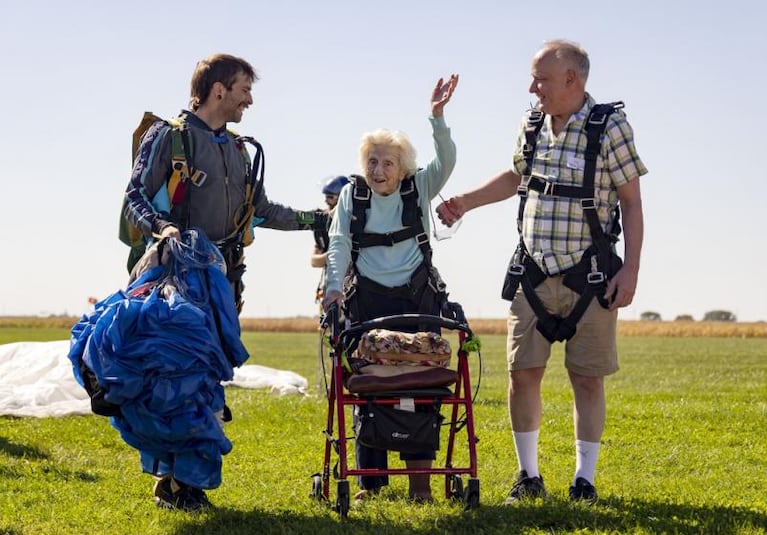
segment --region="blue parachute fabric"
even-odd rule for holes
[[[240,339],[240,327],[231,287],[225,275],[223,259],[215,246],[199,230],[187,230],[180,240],[168,240],[169,261],[146,272],[124,290],[118,291],[96,304],[94,312],[83,317],[72,329],[70,357],[76,379],[83,384],[80,361],[92,372],[105,392],[104,400],[120,406],[120,415],[112,417],[112,423],[126,443],[139,450],[143,471],[157,475],[171,473],[179,480],[199,488],[216,488],[221,482],[221,457],[231,451],[232,445],[225,435],[218,413],[224,409],[225,397],[221,381],[233,379],[233,366],[241,366],[249,356]]]

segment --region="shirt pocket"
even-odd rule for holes
[[[583,169],[575,169],[568,167],[564,166],[559,170],[559,174],[557,182],[562,185],[581,186],[583,185]]]

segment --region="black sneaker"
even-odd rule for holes
[[[154,488],[154,500],[157,506],[164,509],[176,509],[191,513],[201,512],[212,508],[212,504],[208,499],[205,492],[201,489],[190,486],[168,477],[157,481]],[[174,486],[178,487],[176,491],[173,490]]]
[[[583,477],[577,477],[573,485],[569,489],[569,496],[571,501],[582,501],[590,505],[595,504],[598,500],[598,494],[595,487]]]
[[[548,494],[545,488],[543,481],[542,476],[528,477],[527,472],[523,469],[519,474],[517,479],[503,505],[510,505],[520,500],[524,499],[547,498]]]

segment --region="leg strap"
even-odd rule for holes
[[[243,304],[242,296],[244,289],[243,276],[246,269],[244,261],[244,248],[241,242],[233,241],[219,246],[219,250],[224,258],[226,264],[227,270],[226,276],[229,281],[233,291],[236,306],[238,314],[241,312]]]
[[[570,314],[565,317],[554,315],[548,312],[538,296],[528,277],[523,277],[522,286],[525,296],[538,319],[536,329],[550,342],[569,340],[575,335],[578,323],[588,307],[594,295],[592,288],[587,285]]]
[[[519,275],[519,280],[526,298],[538,319],[536,329],[550,342],[569,340],[575,335],[578,323],[585,312],[594,296],[603,294],[606,287],[606,277],[594,277],[592,271],[581,268],[585,266],[591,266],[594,255],[585,255],[579,264],[564,275],[563,283],[572,290],[581,294],[573,309],[568,316],[562,317],[549,313],[536,293],[535,288],[541,284],[547,277],[529,255],[525,255]]]

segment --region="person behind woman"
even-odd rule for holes
[[[403,133],[382,129],[363,135],[360,147],[360,164],[365,176],[356,178],[354,186],[342,189],[329,233],[326,293],[322,304],[327,311],[333,303],[341,305],[350,321],[355,323],[383,316],[411,313],[439,314],[441,281],[431,265],[431,250],[428,242],[430,201],[438,194],[449,178],[456,162],[456,150],[443,116],[443,110],[458,85],[458,75],[453,74],[446,82],[441,77],[431,95],[431,122],[436,152],[435,158],[422,170],[417,167],[415,149]],[[387,451],[363,446],[356,441],[357,468],[387,468]],[[409,495],[413,500],[432,500],[429,474],[410,474],[409,479]],[[365,476],[358,479],[362,490],[355,495],[356,501],[377,493],[389,482],[387,476]],[[400,454],[408,469],[430,469],[435,455],[434,450],[413,454]],[[351,264],[352,270],[348,279],[346,298],[342,291]]]
[[[325,179],[322,191],[327,208],[323,211],[328,215],[327,225],[322,228],[318,228],[314,230],[314,246],[310,261],[312,267],[322,269],[320,280],[317,287],[315,295],[316,303],[321,303],[324,296],[326,276],[327,252],[329,241],[328,231],[330,223],[334,214],[340,192],[344,186],[349,183],[349,177],[342,175],[335,175]]]
[[[349,178],[343,175],[339,175],[325,179],[322,191],[327,208],[322,210],[329,215],[328,222],[328,228],[319,229],[315,230],[314,237],[315,241],[314,248],[310,261],[312,267],[325,269],[326,265],[327,251],[329,243],[328,229],[331,221],[334,214],[340,192],[344,186],[350,182]]]

